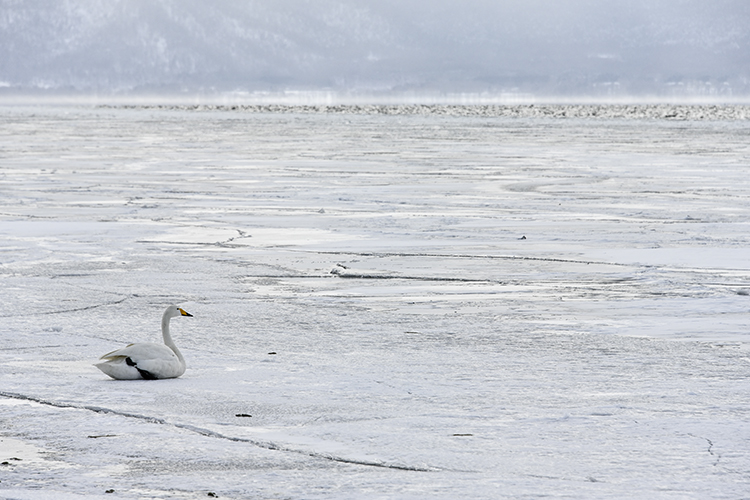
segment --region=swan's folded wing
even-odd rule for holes
[[[139,361],[136,366],[140,372],[144,371],[154,378],[158,379],[175,378],[183,374],[186,366],[182,365],[176,356],[172,360],[158,359],[151,359]],[[147,378],[145,375],[143,378]]]
[[[176,360],[177,356],[170,348],[163,344],[151,343],[136,343],[103,355],[100,359],[113,359],[130,357],[134,361],[148,360],[153,359],[168,361]]]
[[[126,357],[116,356],[105,359],[107,360],[94,365],[102,371],[102,372],[115,379],[120,380],[134,380],[143,378],[136,368],[127,364]]]

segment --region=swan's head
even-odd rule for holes
[[[174,305],[170,305],[166,310],[164,314],[165,317],[170,318],[174,317],[183,316],[192,317],[192,315],[181,308]]]

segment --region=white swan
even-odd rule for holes
[[[184,316],[193,316],[177,306],[171,305],[165,311],[163,315],[161,325],[164,344],[152,343],[135,343],[103,355],[100,359],[104,361],[94,365],[110,377],[120,380],[155,379],[177,378],[185,372],[186,366],[184,358],[172,339],[169,330],[169,325],[171,317]]]

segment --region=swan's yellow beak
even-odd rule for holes
[[[184,316],[192,317],[193,315],[187,312],[181,308],[178,308],[178,309],[183,317]]]

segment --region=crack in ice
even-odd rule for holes
[[[690,433],[689,436],[706,441],[707,445],[708,445],[706,450],[709,455],[716,458],[712,465],[717,467],[721,459],[721,455],[714,453],[713,449],[714,447],[714,443],[711,439]]]
[[[293,249],[292,251],[330,255],[351,255],[365,257],[418,257],[422,258],[427,257],[465,259],[511,260],[554,262],[593,265],[603,265],[623,267],[651,267],[637,264],[631,264],[612,262],[581,260],[544,257],[535,257],[511,255],[451,254],[423,253],[395,252],[367,252],[345,251],[313,251],[307,250]]]
[[[204,436],[242,443],[246,443],[264,449],[298,454],[339,463],[413,472],[435,472],[443,469],[435,467],[422,467],[359,459],[352,459],[326,453],[298,449],[267,441],[261,441],[222,434],[214,431],[189,424],[170,422],[162,418],[139,414],[120,411],[98,406],[56,402],[22,394],[0,391],[0,397],[28,401],[57,408],[85,410],[103,414],[108,414],[137,419],[152,423],[170,426],[199,434]]]
[[[114,301],[97,304],[76,308],[69,309],[48,311],[33,313],[33,315],[47,315],[62,314],[66,313],[75,312],[86,311],[102,307],[120,304],[132,297],[128,296],[121,299]],[[28,312],[23,314],[0,315],[0,317],[5,318],[23,316],[29,316]]]

